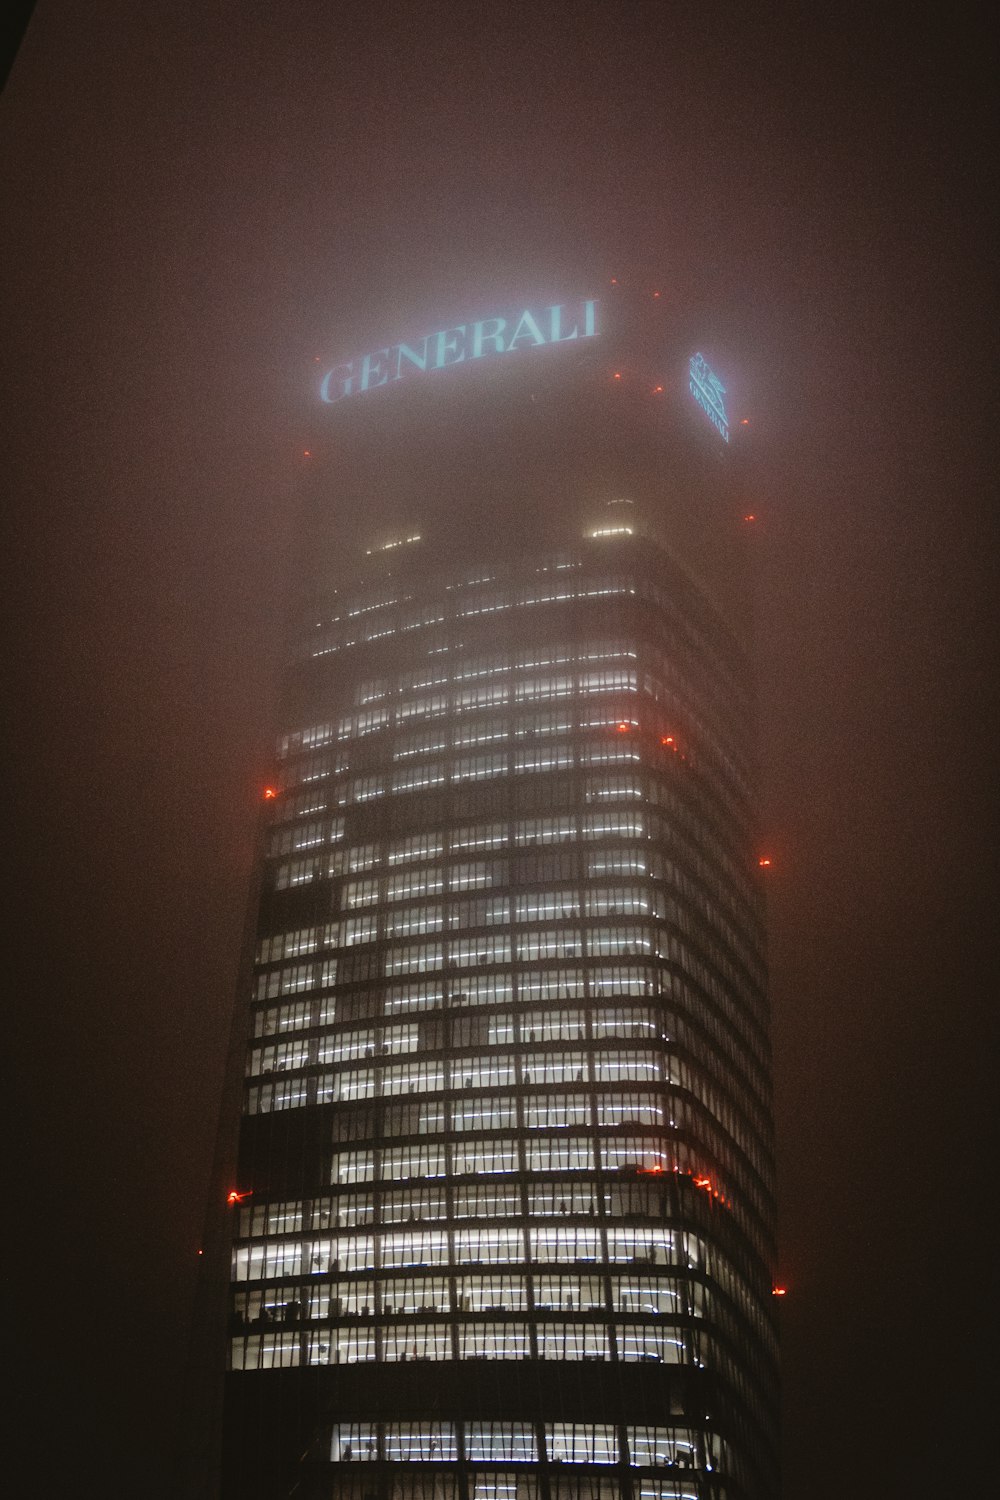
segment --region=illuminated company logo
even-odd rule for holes
[[[718,378],[710,369],[702,355],[698,353],[691,357],[689,369],[690,375],[690,392],[720,433],[725,441],[729,442],[729,424],[723,399],[726,389]]]
[[[526,309],[515,318],[493,317],[432,332],[411,344],[399,343],[332,367],[322,378],[319,397],[330,405],[350,396],[393,383],[413,375],[491,356],[513,353],[523,349],[576,341],[597,335],[597,301],[592,299],[572,305],[558,304],[539,309]]]

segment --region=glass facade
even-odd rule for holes
[[[689,1500],[773,1496],[776,1371],[770,1300],[773,1245],[769,1055],[762,916],[756,874],[747,675],[733,638],[685,575],[653,542],[613,529],[543,555],[442,572],[415,551],[410,567],[321,600],[291,663],[268,820],[252,988],[233,1246],[224,1493],[429,1500]]]

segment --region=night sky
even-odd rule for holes
[[[40,0],[3,96],[8,648],[9,1013],[16,1039],[7,1226],[20,1426],[41,1496],[71,1476],[109,1496],[167,1497],[261,786],[266,773],[289,564],[306,448],[330,442],[331,410],[316,405],[314,364],[417,332],[400,309],[492,306],[491,287],[565,284],[567,297],[598,293],[613,275],[706,310],[705,330],[741,383],[759,454],[755,595],[774,1018],[785,1396],[786,1500],[975,1495],[995,1464],[985,1393],[990,1270],[984,1225],[996,1178],[986,1139],[994,1111],[996,674],[990,633],[997,537],[989,490],[997,417],[987,253],[993,65],[972,8],[655,3],[149,4]]]

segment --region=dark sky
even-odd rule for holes
[[[996,674],[990,633],[997,540],[989,486],[997,419],[987,254],[993,61],[971,8],[657,3],[153,4],[40,0],[2,100],[9,524],[6,532],[12,873],[9,1011],[17,1037],[8,1232],[25,1431],[43,1495],[69,1472],[108,1495],[166,1496],[261,784],[267,762],[280,622],[304,447],[326,436],[312,386],[313,359],[400,337],[399,308],[488,301],[491,287],[564,280],[572,296],[622,276],[708,308],[706,330],[740,375],[760,451],[757,658],[770,890],[784,1324],[786,1500],[969,1495],[992,1464],[983,1400],[990,1259],[983,1231],[996,1173],[985,1143],[994,1111]]]

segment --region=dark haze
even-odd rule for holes
[[[270,715],[305,449],[331,457],[337,415],[316,402],[316,355],[332,361],[436,325],[436,310],[480,312],[543,288],[597,295],[613,275],[692,308],[744,394],[758,452],[757,642],[772,954],[784,1352],[786,1500],[975,1495],[992,1464],[984,1396],[990,1273],[983,1223],[996,1169],[985,1148],[996,1092],[993,1057],[996,683],[990,631],[996,536],[988,483],[995,445],[986,251],[993,66],[971,8],[653,3],[151,4],[41,0],[2,97],[8,457],[11,876],[7,1008],[17,1035],[7,1210],[8,1287],[21,1330],[11,1358],[24,1493],[167,1497],[260,790],[268,769]]]

